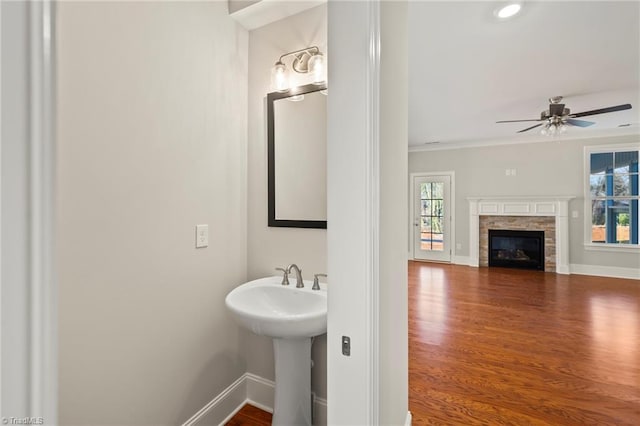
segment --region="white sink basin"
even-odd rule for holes
[[[275,382],[274,409],[272,426],[311,426],[311,389],[310,385],[311,371],[311,337],[327,333],[327,293],[325,284],[320,284],[321,290],[312,290],[312,282],[304,281],[305,288],[296,288],[296,279],[290,277],[290,285],[286,286],[281,285],[282,277],[267,277],[248,282],[232,290],[227,296],[225,301],[228,309],[240,324],[255,333],[273,338],[275,365]]]
[[[327,294],[325,284],[321,284],[321,290],[311,290],[312,282],[305,281],[305,288],[296,288],[296,282],[295,277],[290,277],[290,285],[286,286],[281,285],[282,277],[267,277],[248,282],[236,288],[227,295],[226,300],[227,307],[239,323],[256,334],[277,338],[290,339],[312,337],[326,333],[327,325]]]

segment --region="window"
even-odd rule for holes
[[[443,230],[444,214],[443,208],[444,202],[444,182],[426,182],[420,184],[421,210],[420,214],[421,228],[421,250],[433,250],[440,251],[444,250]]]
[[[635,145],[622,147],[586,147],[585,152],[587,182],[585,194],[586,206],[587,233],[585,242],[592,245],[638,247],[639,227],[639,216],[638,207],[640,198],[639,193],[639,156],[640,148]]]

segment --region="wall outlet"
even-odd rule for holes
[[[573,210],[572,213],[572,218],[578,218],[579,216],[579,212],[577,210]]]
[[[462,244],[460,243],[456,243],[456,250],[461,250],[462,248]]]
[[[202,224],[200,225],[196,225],[196,248],[203,248],[208,246],[209,239],[208,226],[207,224]]]

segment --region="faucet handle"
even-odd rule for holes
[[[312,290],[320,290],[319,279],[319,277],[327,277],[327,274],[314,274],[314,280]]]
[[[288,271],[284,268],[278,268],[280,267],[274,269],[277,271],[281,271],[283,272],[283,276],[281,284],[284,285],[289,285],[288,275]]]

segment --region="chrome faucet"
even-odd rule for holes
[[[302,275],[302,270],[295,264],[290,264],[287,268],[287,273],[290,274],[292,269],[295,268],[297,284],[296,282],[296,288],[303,288],[304,286]]]

